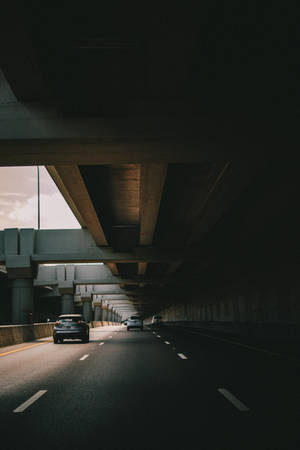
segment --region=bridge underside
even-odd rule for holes
[[[94,9],[65,5],[57,9],[35,2],[23,7],[20,2],[5,9],[1,34],[5,52],[1,63],[0,108],[0,164],[4,166],[25,165],[45,165],[82,227],[89,232],[95,251],[93,259],[68,253],[63,259],[52,251],[41,260],[34,251],[30,254],[32,263],[89,261],[104,262],[121,287],[137,295],[136,310],[144,316],[161,311],[171,320],[226,321],[299,321],[298,271],[300,214],[298,206],[299,180],[299,159],[293,152],[299,140],[296,116],[298,106],[294,91],[296,84],[286,65],[280,64],[271,35],[261,33],[260,24],[247,10],[247,23],[242,30],[239,25],[242,17],[203,6],[172,6],[172,14],[164,7],[144,15],[137,7],[132,14],[121,1],[116,10],[107,4]],[[265,18],[263,23],[280,24],[284,35],[281,13]]]

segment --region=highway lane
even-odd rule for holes
[[[110,450],[135,447],[146,449],[236,449],[291,450],[300,449],[297,422],[299,367],[296,363],[281,360],[186,332],[164,328],[153,330],[127,332],[125,327],[106,327],[91,330],[91,343],[85,344],[69,341],[64,344],[55,345],[51,342],[0,357],[0,412],[1,438],[9,438],[9,449],[30,448],[42,448],[77,449],[89,446]],[[293,401],[289,396],[294,393]]]

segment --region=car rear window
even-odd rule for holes
[[[77,318],[62,318],[59,320],[63,323],[72,322],[76,322],[82,319],[79,317],[75,317]]]
[[[130,319],[131,320],[139,320],[139,317],[135,316],[131,316]]]

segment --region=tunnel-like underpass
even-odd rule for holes
[[[56,7],[48,2],[13,0],[1,9],[0,96],[0,166],[44,166],[81,226],[78,230],[6,228],[0,231],[0,358],[1,437],[7,437],[10,448],[81,448],[87,446],[112,450],[134,447],[165,449],[224,449],[299,450],[299,386],[300,331],[299,238],[299,103],[296,64],[298,43],[294,9],[261,2],[258,6],[187,2],[144,9],[124,2],[98,2],[93,5],[66,1]],[[88,345],[69,342],[54,347],[51,338],[53,323],[60,313],[81,312],[90,324],[93,338]],[[161,315],[163,323],[160,329],[126,333],[121,322],[132,313],[139,314],[149,326],[153,314]]]

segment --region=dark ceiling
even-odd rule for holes
[[[204,1],[147,3],[118,1],[108,2],[81,2],[71,1],[49,2],[35,0],[11,2],[9,23],[11,39],[24,40],[23,32],[32,46],[34,57],[30,64],[36,64],[41,74],[41,83],[44,87],[43,95],[59,102],[64,111],[70,114],[116,115],[129,113],[148,114],[157,113],[158,106],[169,113],[182,113],[181,108],[185,107],[185,114],[208,111],[247,112],[251,111],[257,114],[281,112],[283,107],[296,108],[296,96],[297,84],[296,67],[298,63],[297,46],[297,22],[292,8],[280,2],[248,2],[230,1],[226,2]],[[22,93],[23,99],[30,100],[28,91]],[[37,97],[43,93],[36,84]],[[11,68],[3,67],[4,73]]]

